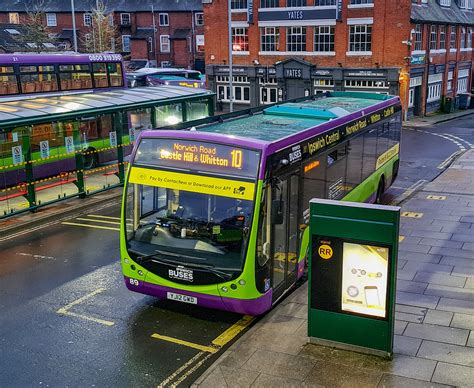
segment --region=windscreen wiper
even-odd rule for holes
[[[164,259],[157,257],[157,253],[147,254],[149,255],[136,256],[135,261],[139,264],[141,264],[152,261],[155,261],[161,264],[178,264],[180,263],[170,260]]]
[[[200,268],[205,269],[221,278],[222,279],[226,281],[231,279],[232,278],[232,274],[219,270],[215,269],[213,265],[208,264],[186,263],[181,263],[177,262],[169,261],[170,262],[184,265],[188,267],[195,268]],[[195,257],[189,256],[163,251],[158,250],[155,252],[159,253],[169,255],[176,257],[181,257],[186,258],[195,259]]]

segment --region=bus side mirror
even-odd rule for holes
[[[284,204],[282,200],[273,200],[271,206],[271,220],[272,224],[277,225],[282,224],[284,220]]]

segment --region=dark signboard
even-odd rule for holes
[[[280,11],[270,11],[260,10],[258,13],[258,18],[259,22],[272,21],[291,21],[310,20],[327,19],[336,20],[337,14],[337,8],[331,9],[300,9]]]

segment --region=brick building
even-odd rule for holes
[[[171,1],[155,0],[139,0],[135,1],[117,0],[102,0],[106,8],[110,23],[116,26],[117,35],[113,43],[114,51],[121,54],[127,59],[146,59],[156,61],[158,66],[172,66],[204,69],[204,23],[201,0],[175,0]],[[56,34],[57,39],[73,47],[71,0],[46,0],[42,9],[45,13],[45,22],[51,32]],[[75,0],[75,20],[80,52],[82,44],[87,40],[94,39],[94,32],[91,21],[91,12],[96,6],[96,0]],[[24,23],[27,19],[27,9],[32,9],[33,0],[22,1],[12,0],[0,0],[0,23],[19,24]]]
[[[232,43],[234,103],[238,107],[257,106],[329,90],[354,90],[396,94],[401,96],[406,115],[421,115],[437,109],[446,98],[471,89],[472,82],[472,35],[474,24],[473,0],[238,0],[232,0]],[[210,88],[217,93],[218,99],[225,109],[229,100],[228,35],[227,0],[203,0],[204,17],[208,22],[205,27],[207,76]]]

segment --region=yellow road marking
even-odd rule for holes
[[[421,218],[423,215],[423,213],[411,212],[402,212],[401,215],[402,217],[415,218]]]
[[[58,314],[71,316],[80,318],[88,320],[108,326],[113,326],[114,322],[104,320],[97,318],[87,316],[69,311],[69,309],[85,301],[106,290],[105,288],[100,288],[76,300],[57,310]]]
[[[252,316],[246,315],[211,342],[216,346],[222,347],[234,338],[250,324],[256,318]]]
[[[116,221],[110,221],[97,219],[83,218],[78,217],[76,220],[83,221],[95,222],[100,223],[112,224],[116,225],[120,225],[120,222]]]
[[[170,387],[175,387],[178,385],[198,369],[204,362],[221,348],[233,339],[247,327],[256,317],[245,315],[237,322],[212,341],[213,347],[205,347],[198,344],[199,348],[195,346],[190,346],[199,349],[203,350],[182,366],[166,379],[157,386],[160,387],[164,387],[171,383]],[[179,379],[173,382],[173,380],[181,374],[183,373]],[[185,341],[177,340],[181,343],[191,344]],[[158,338],[154,336],[165,337],[155,334],[151,337]],[[206,352],[208,353],[205,357],[199,360]],[[203,349],[202,348],[212,349],[212,351]],[[177,342],[174,338],[172,342]]]
[[[62,222],[62,224],[74,226],[86,227],[93,228],[111,230],[116,231],[120,231],[120,228],[115,228],[102,226],[94,225],[83,224],[70,222]]]
[[[399,242],[402,242],[405,238],[405,236],[400,235],[399,238]]]
[[[98,218],[111,219],[120,221],[120,217],[115,217],[102,215],[98,215],[88,214],[87,216],[89,217]]]
[[[156,333],[151,335],[152,338],[158,339],[186,346],[203,351],[204,352],[213,353],[211,354],[215,353],[220,349],[213,347],[201,345],[171,337],[158,334],[157,335]]]
[[[432,200],[446,200],[447,197],[445,196],[431,195],[429,195],[425,198]]]

